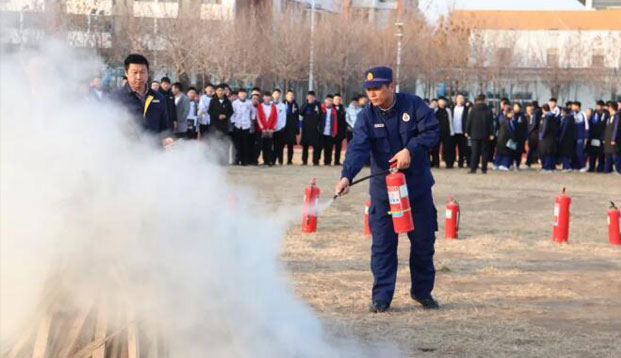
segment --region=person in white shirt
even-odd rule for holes
[[[284,147],[285,143],[284,139],[285,135],[285,128],[287,120],[287,105],[281,101],[281,93],[280,89],[274,89],[272,92],[272,103],[276,106],[277,110],[277,120],[273,137],[274,148],[273,151],[273,158],[272,162],[275,164],[283,165],[284,160],[283,155]]]
[[[209,104],[214,95],[215,91],[215,87],[209,82],[205,87],[203,96],[201,95],[198,106],[198,115],[199,128],[198,140],[202,137],[204,138],[210,124],[210,117],[208,113]]]
[[[233,125],[233,137],[236,153],[234,165],[238,165],[246,166],[251,162],[249,132],[256,114],[254,107],[251,101],[247,99],[247,93],[245,89],[241,88],[238,91],[238,98],[232,103],[234,112],[231,118],[231,121]]]
[[[453,133],[453,142],[458,151],[458,167],[461,168],[465,167],[469,168],[470,149],[467,138],[465,136],[466,121],[469,108],[465,106],[465,100],[464,95],[458,94],[455,100],[456,103],[452,111]]]

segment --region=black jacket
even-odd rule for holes
[[[320,134],[318,130],[318,126],[321,112],[321,106],[320,102],[316,101],[310,105],[306,100],[302,106],[301,106],[299,114],[302,116],[302,137],[301,139],[302,145],[316,145],[320,137]]]
[[[221,102],[219,98],[215,97],[210,101],[208,109],[208,113],[211,119],[211,127],[220,132],[226,134],[228,134],[230,130],[230,120],[233,113],[232,103],[228,98],[224,97]],[[224,115],[226,117],[223,119],[219,119],[220,115]]]
[[[559,156],[567,156],[571,158],[575,154],[576,142],[576,130],[575,119],[571,114],[567,116],[562,118],[561,123],[561,132],[559,138],[559,148],[558,152]]]
[[[604,154],[614,154],[619,152],[621,143],[619,141],[621,138],[621,131],[619,127],[621,126],[620,120],[621,122],[620,114],[616,113],[611,119],[610,116],[607,122],[604,135]],[[615,145],[611,144],[614,140]]]
[[[513,123],[516,137],[516,140],[523,145],[528,137],[529,131],[529,123],[527,119],[525,114],[520,112],[519,114],[514,113]]]
[[[165,98],[168,116],[168,128],[172,130],[174,128],[174,124],[177,120],[176,111],[175,98],[173,93],[171,89],[165,91],[160,87],[159,91],[161,95]]]
[[[448,114],[449,108],[438,108],[436,112],[436,117],[439,123],[440,135],[441,139],[445,139],[450,137],[452,133],[451,129],[452,123],[450,123],[449,112]]]
[[[497,153],[503,155],[515,155],[516,150],[512,149],[507,146],[509,139],[516,143],[518,142],[518,135],[516,126],[514,121],[503,116],[499,124],[499,134],[496,146]]]
[[[471,139],[477,140],[488,139],[494,132],[494,121],[492,112],[486,104],[482,103],[478,103],[473,106],[468,115],[466,125],[466,132]]]
[[[547,156],[552,156],[556,155],[557,151],[557,138],[558,126],[556,118],[553,113],[552,114],[544,115],[540,122],[539,143],[538,149],[540,157]]]
[[[342,105],[336,105],[334,106],[337,112],[338,129],[337,136],[337,140],[340,139],[344,139],[346,135],[347,128],[346,115],[345,106],[341,104]]]
[[[299,122],[299,106],[295,100],[291,103],[284,101],[287,107],[287,116],[284,135],[284,140],[286,144],[296,144],[296,136],[300,133]]]
[[[126,108],[135,121],[141,125],[144,130],[154,133],[162,133],[168,130],[168,119],[167,108],[164,97],[159,93],[148,88],[145,97],[144,103],[131,88],[127,84],[112,93],[111,98]]]

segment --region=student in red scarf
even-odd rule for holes
[[[332,153],[338,131],[338,116],[333,104],[333,95],[327,95],[321,107],[321,113],[318,125],[319,137],[319,146],[314,152],[314,162],[318,164],[322,150],[324,154],[324,165],[328,166],[332,164]]]
[[[271,95],[269,92],[265,92],[263,96],[263,103],[257,105],[257,131],[261,138],[261,146],[264,165],[273,166],[273,136],[275,129],[278,114],[275,104],[271,103]]]

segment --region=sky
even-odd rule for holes
[[[584,9],[584,6],[576,0],[419,0],[419,7],[430,21],[435,21],[439,16],[447,13],[449,8],[464,9],[513,10],[569,10]]]

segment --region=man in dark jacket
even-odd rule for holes
[[[542,172],[550,172],[556,170],[556,165],[557,145],[558,139],[557,135],[558,129],[558,124],[555,113],[550,108],[549,104],[544,104],[542,107],[542,118],[540,124],[538,152],[542,163]]]
[[[515,166],[515,170],[519,170],[520,168],[525,145],[528,137],[528,123],[526,117],[522,111],[522,107],[521,104],[517,102],[513,104],[513,126],[515,133],[515,138],[517,145],[515,152],[514,158]]]
[[[297,144],[297,137],[300,133],[299,108],[297,103],[295,100],[295,95],[293,90],[289,89],[286,94],[285,99],[286,99],[285,103],[287,107],[287,118],[284,133],[284,142],[287,149],[287,164],[292,166],[292,160],[294,153],[294,145]]]
[[[308,151],[310,146],[312,146],[314,151],[320,151],[320,134],[318,130],[319,119],[321,112],[320,108],[322,104],[316,100],[314,91],[309,91],[305,102],[300,109],[300,116],[302,116],[302,130],[301,143],[303,147],[302,158],[302,165],[307,165],[308,159]],[[313,157],[314,165],[319,165],[319,161],[315,161]]]
[[[168,128],[172,131],[176,131],[177,127],[177,119],[175,103],[175,96],[172,90],[171,80],[167,77],[162,77],[158,91],[165,97],[168,116]]]
[[[335,140],[335,165],[341,165],[340,161],[343,141],[346,137],[347,132],[346,111],[341,94],[339,93],[335,93],[333,101],[335,110],[337,112],[338,130]]]
[[[230,128],[230,119],[233,113],[232,104],[225,94],[226,85],[221,84],[216,87],[216,98],[210,101],[208,112],[211,119],[211,127],[222,136],[228,136]]]
[[[535,107],[535,103],[529,103],[526,108],[526,114],[525,118],[526,120],[528,131],[527,137],[528,143],[528,150],[526,164],[527,168],[530,168],[532,164],[537,162],[537,155],[538,137],[540,116],[539,112]]]
[[[573,116],[569,107],[564,107],[561,111],[561,118],[558,153],[563,172],[572,172],[572,158],[576,151],[576,132],[575,117]]]
[[[611,173],[614,165],[617,173],[621,173],[621,147],[620,149],[621,132],[620,128],[621,124],[621,112],[619,112],[618,104],[613,101],[609,101],[607,105],[610,116],[606,124],[604,136],[605,171],[607,173]]]
[[[606,124],[609,118],[609,112],[604,107],[606,106],[603,100],[597,100],[595,110],[589,119],[589,138],[587,143],[586,152],[588,156],[589,172],[603,172],[604,168],[605,158],[603,150],[603,143]]]
[[[484,175],[487,171],[487,164],[489,157],[489,143],[494,138],[493,134],[494,130],[494,120],[492,112],[485,103],[485,95],[481,94],[476,98],[474,107],[469,112],[466,124],[466,134],[471,144],[471,152],[470,169],[469,173],[475,173],[478,167],[480,158],[482,162],[481,170]]]
[[[151,90],[147,85],[149,65],[148,60],[143,56],[139,54],[131,54],[126,57],[124,63],[127,83],[113,93],[112,99],[119,103],[126,108],[137,124],[139,124],[146,132],[159,135],[165,148],[173,143],[168,126],[168,119],[167,110],[164,97],[158,92]]]

